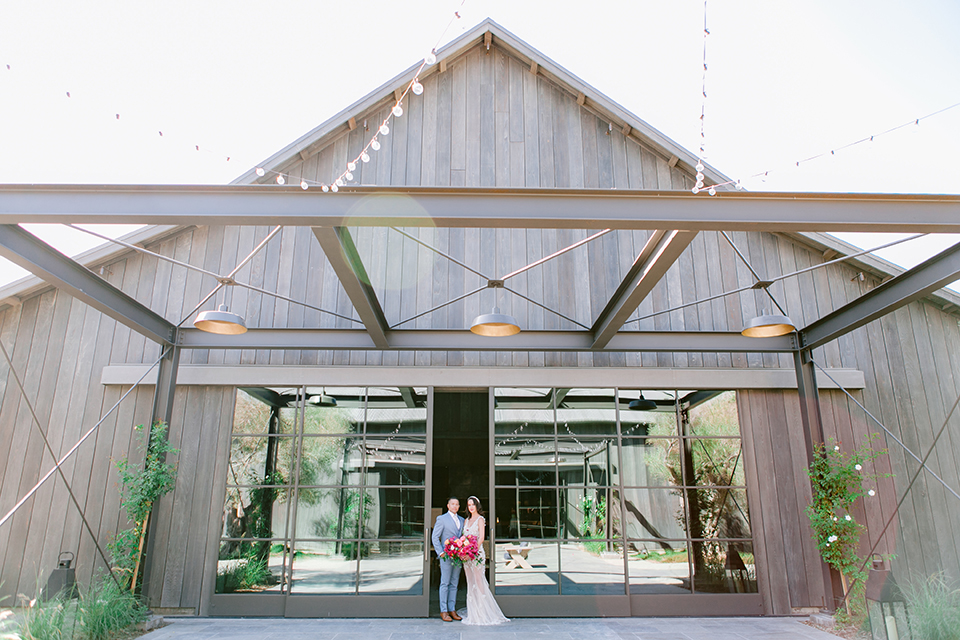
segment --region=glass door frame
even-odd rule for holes
[[[423,554],[422,593],[418,595],[380,595],[376,594],[334,595],[297,594],[295,588],[291,589],[293,568],[292,557],[285,558],[282,593],[209,594],[210,616],[314,618],[336,617],[340,618],[359,617],[428,617],[430,596],[430,553],[432,546],[428,537],[432,484],[434,409],[434,388],[428,385],[426,409],[425,462]],[[305,413],[306,385],[300,385],[296,410],[298,430],[297,437],[296,467],[290,500],[294,503],[287,520],[287,538],[292,554],[296,552],[296,495],[299,485]],[[220,537],[218,533],[214,543],[219,549]],[[365,408],[364,421],[364,434],[367,420]],[[219,522],[215,520],[210,527],[219,526]],[[367,388],[380,385],[364,385],[365,393]],[[229,447],[225,455],[230,455]]]

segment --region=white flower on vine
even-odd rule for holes
[[[855,467],[856,470],[858,471],[862,470],[862,466],[860,464],[856,464]]]
[[[834,535],[830,535],[828,539],[829,542],[834,542],[838,540],[838,536]]]
[[[834,516],[833,519],[833,521],[836,521],[834,522],[838,521],[838,517]]]
[[[852,517],[848,514],[845,516],[845,520],[848,521],[852,521]]]
[[[826,544],[825,546],[829,547],[830,545],[830,543],[826,543]]]
[[[840,451],[840,447],[837,445],[835,445],[834,448],[834,450],[838,452]]]
[[[874,489],[871,489],[867,491],[868,495],[872,497],[876,495],[876,493]]]

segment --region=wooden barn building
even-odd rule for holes
[[[712,167],[703,167],[705,185],[724,184],[716,195],[694,194],[698,158],[489,20],[438,51],[436,64],[414,67],[296,141],[227,187],[0,186],[0,253],[37,274],[0,289],[0,341],[10,357],[0,362],[0,518],[0,596],[36,593],[64,550],[74,553],[81,583],[104,567],[98,551],[126,524],[113,461],[136,454],[144,435],[133,426],[166,420],[178,470],[176,486],[153,510],[146,546],[143,593],[155,610],[199,615],[342,616],[427,616],[438,572],[427,536],[448,495],[479,497],[487,512],[490,584],[507,616],[782,615],[836,606],[841,583],[822,563],[805,512],[812,493],[806,470],[815,442],[852,453],[873,433],[887,453],[864,467],[866,495],[849,515],[867,526],[862,551],[872,551],[871,580],[960,573],[960,420],[951,409],[960,390],[960,296],[942,287],[960,275],[960,249],[954,247],[907,272],[825,234],[829,230],[960,232],[960,199],[953,197],[743,193]],[[16,225],[20,222],[130,222],[150,225],[70,261]],[[744,336],[743,328],[763,315],[788,315],[797,330]],[[225,321],[242,315],[246,333],[212,333],[193,326],[200,311]]]

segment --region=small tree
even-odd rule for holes
[[[179,450],[171,447],[167,439],[167,425],[160,421],[154,423],[139,449],[144,455],[143,466],[131,464],[127,456],[115,462],[120,479],[121,507],[125,509],[129,520],[134,526],[130,529],[118,532],[109,545],[116,572],[120,574],[119,579],[128,580],[130,591],[136,590],[149,516],[154,504],[160,498],[174,489],[176,476],[176,467],[166,462],[167,454],[178,454]],[[139,425],[135,429],[141,432],[145,426]]]
[[[812,502],[806,510],[820,554],[825,562],[840,573],[844,590],[847,622],[857,624],[866,613],[865,586],[867,575],[859,546],[861,535],[867,528],[854,519],[850,512],[855,502],[865,496],[875,496],[875,489],[864,487],[864,481],[890,476],[887,474],[865,474],[862,469],[865,463],[885,454],[887,450],[873,450],[872,445],[880,436],[875,433],[867,437],[866,442],[851,454],[843,453],[838,443],[831,439],[829,448],[821,443],[815,446],[814,459],[808,470],[812,486]]]

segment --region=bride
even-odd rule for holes
[[[464,571],[467,582],[467,609],[458,613],[462,616],[462,623],[469,625],[495,625],[510,621],[502,613],[489,588],[485,575],[485,556],[483,548],[485,525],[485,521],[479,499],[474,496],[470,496],[467,501],[467,508],[469,516],[465,524],[463,536],[472,535],[477,536],[480,552],[481,563],[477,564],[473,563],[464,563]]]

